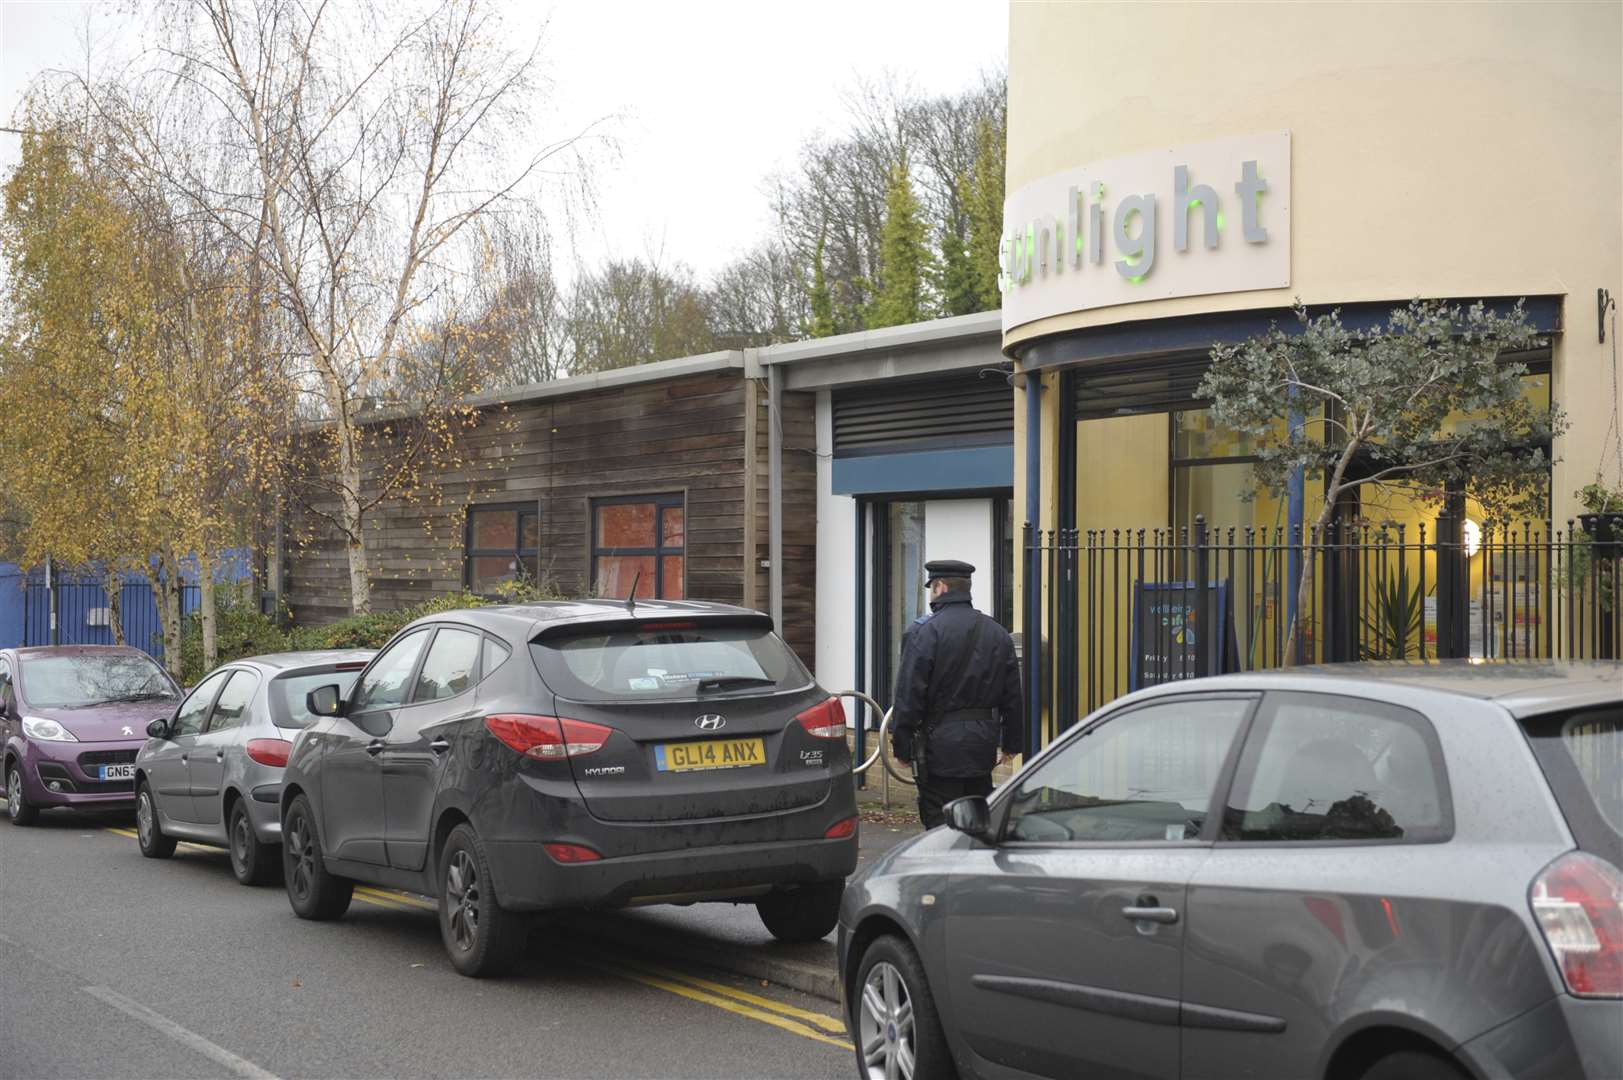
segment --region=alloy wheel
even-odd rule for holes
[[[453,853],[447,870],[446,903],[452,937],[457,947],[465,951],[473,949],[478,942],[480,885],[475,861],[466,849],[459,849]]]
[[[296,897],[302,899],[309,896],[313,885],[315,870],[315,856],[313,835],[301,813],[292,817],[289,823],[287,838],[288,850],[293,853],[291,879],[289,883]]]
[[[8,774],[6,787],[7,801],[7,813],[10,818],[15,819],[21,813],[22,785],[20,770],[14,766]]]
[[[871,1080],[913,1080],[916,1056],[913,1006],[903,975],[889,961],[880,961],[870,969],[862,991],[858,1033],[867,1077]]]
[[[150,848],[152,844],[154,825],[154,815],[150,793],[143,787],[138,798],[136,815],[139,844],[144,848]]]

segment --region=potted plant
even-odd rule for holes
[[[1615,554],[1618,546],[1623,542],[1623,491],[1609,489],[1597,480],[1581,488],[1575,493],[1586,511],[1578,515],[1583,530],[1597,546],[1597,554]]]

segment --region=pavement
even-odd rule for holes
[[[27,829],[0,822],[0,1080],[81,1077],[352,1077],[543,1076],[828,1078],[851,1075],[852,1052],[837,1011],[825,1000],[709,967],[654,957],[640,947],[585,940],[563,925],[537,931],[515,976],[471,981],[456,974],[445,957],[432,902],[390,890],[360,888],[346,916],[328,924],[295,919],[281,887],[247,888],[235,883],[224,852],[182,844],[173,860],[142,859],[129,818],[87,818],[52,810]]]
[[[602,942],[768,982],[835,1003],[840,1000],[834,933],[815,943],[791,945],[775,941],[761,923],[753,905],[702,903],[685,906],[663,905],[573,916],[568,922],[576,932]],[[859,790],[859,871],[901,842],[922,832],[911,788],[891,782],[887,809],[883,787],[876,783]]]

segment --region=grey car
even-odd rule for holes
[[[861,1077],[1322,1078],[1326,1080],[1623,1077],[1623,663],[1353,665],[1195,680],[1139,691],[1084,719],[990,797],[950,803],[949,824],[899,846],[853,880],[842,903],[838,943],[847,1014]]]
[[[307,711],[307,692],[318,686],[337,684],[347,689],[374,654],[370,649],[274,654],[242,659],[216,669],[198,683],[171,714],[152,720],[146,727],[147,740],[135,758],[135,793],[138,842],[143,856],[167,859],[181,840],[228,848],[235,877],[245,885],[274,881],[280,870],[281,827],[278,806],[283,772],[295,734],[315,719]]]

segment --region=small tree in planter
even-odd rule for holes
[[[1550,460],[1544,448],[1566,426],[1560,411],[1539,409],[1523,396],[1520,380],[1527,366],[1500,358],[1542,343],[1520,303],[1506,316],[1492,312],[1479,302],[1468,307],[1417,300],[1393,311],[1386,325],[1368,330],[1346,329],[1337,311],[1314,317],[1297,304],[1298,330],[1289,334],[1277,326],[1242,343],[1217,346],[1196,396],[1210,400],[1215,421],[1251,437],[1258,450],[1255,485],[1282,497],[1298,467],[1307,480],[1323,479],[1326,497],[1311,532],[1322,532],[1343,493],[1371,483],[1409,481],[1435,502],[1450,488],[1469,492],[1497,520],[1524,514],[1544,518]],[[1315,559],[1304,559],[1288,641],[1297,642],[1300,613],[1309,609]],[[1305,417],[1305,429],[1293,436],[1279,421],[1292,409]],[[1459,411],[1473,420],[1443,431],[1446,418]],[[1348,467],[1362,457],[1362,469],[1352,478]]]

